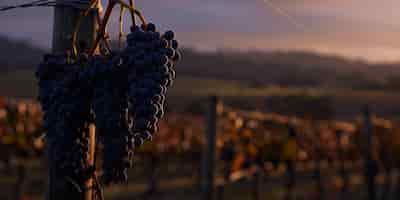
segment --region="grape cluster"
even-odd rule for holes
[[[134,148],[139,146],[146,140],[150,140],[152,136],[157,130],[157,123],[164,113],[165,96],[167,91],[167,87],[171,86],[175,76],[174,66],[175,62],[179,60],[180,56],[177,51],[178,43],[174,38],[174,33],[171,31],[166,32],[163,36],[157,32],[153,24],[149,24],[145,27],[141,27],[135,26],[127,38],[127,47],[120,53],[104,60],[97,60],[98,64],[92,64],[91,67],[98,72],[94,73],[100,81],[95,81],[94,104],[94,111],[96,118],[96,124],[103,147],[103,181],[107,184],[112,182],[119,183],[127,181],[127,169],[132,166],[133,152]]]
[[[57,169],[57,172],[74,179],[77,183],[83,183],[90,175],[87,160],[89,144],[88,136],[89,132],[90,110],[91,98],[89,94],[90,88],[81,81],[80,70],[81,66],[77,63],[71,64],[67,56],[63,55],[46,55],[37,70],[36,75],[39,81],[39,97],[44,113],[44,127],[47,131],[47,138],[49,150],[48,155],[51,166]]]
[[[127,168],[132,166],[133,149],[129,139],[130,137],[129,127],[127,119],[127,110],[128,106],[126,93],[127,89],[127,74],[125,70],[119,66],[115,59],[105,58],[98,57],[92,61],[91,68],[96,71],[96,76],[93,83],[94,87],[93,109],[95,116],[95,122],[100,141],[103,145],[103,179],[104,183],[108,184],[111,182],[121,183],[127,181]]]
[[[151,140],[153,135],[158,129],[158,121],[163,118],[167,88],[171,86],[175,77],[174,65],[180,58],[178,43],[174,38],[174,32],[168,31],[163,34],[157,32],[155,25],[150,23],[144,26],[134,26],[127,38],[127,47],[121,52],[114,52],[109,55],[101,55],[90,57],[82,55],[79,59],[71,59],[65,55],[51,55],[45,56],[44,62],[39,66],[36,75],[39,81],[39,97],[44,113],[44,123],[49,143],[49,160],[68,177],[74,177],[76,181],[83,181],[91,175],[94,166],[88,166],[87,160],[89,144],[88,139],[89,123],[94,121],[96,125],[97,136],[103,148],[103,174],[102,179],[105,184],[127,182],[127,171],[132,165],[134,149],[139,147],[146,140]]]
[[[164,113],[165,96],[167,91],[167,87],[171,86],[175,77],[174,63],[180,59],[180,55],[177,50],[178,46],[178,42],[174,38],[174,32],[168,31],[162,35],[158,32],[154,24],[150,23],[145,26],[136,26],[132,28],[131,32],[127,37],[127,46],[122,55],[125,67],[129,70],[129,75],[128,79],[129,85],[128,93],[129,103],[129,115],[133,123],[131,127],[135,146],[140,146],[146,140],[150,140],[152,136],[158,129],[157,123]]]

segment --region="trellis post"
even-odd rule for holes
[[[217,118],[217,108],[218,98],[215,96],[211,96],[208,101],[207,114],[207,119],[206,140],[206,144],[204,147],[203,153],[202,182],[202,187],[203,199],[208,200],[212,200],[214,195],[214,178],[215,160],[216,140]]]
[[[363,107],[364,133],[366,134],[367,140],[366,156],[365,163],[365,172],[367,184],[368,194],[368,199],[371,200],[375,200],[376,198],[376,190],[375,179],[377,172],[377,164],[373,157],[373,126],[371,117],[371,113],[370,109],[368,105],[367,105]]]
[[[72,41],[75,28],[79,20],[81,13],[85,10],[69,7],[56,7],[54,11],[54,24],[53,28],[52,51],[55,54],[65,53],[72,50],[73,46]],[[85,183],[85,185],[78,190],[76,186],[58,173],[54,167],[49,162],[49,184],[47,194],[47,200],[69,200],[73,199],[80,200],[93,200],[93,190],[91,189],[93,184],[93,179],[91,179]],[[97,10],[95,9],[89,11],[88,15],[82,19],[77,35],[77,46],[79,51],[87,51],[92,45],[96,36],[97,26],[96,22]],[[88,161],[92,166],[94,163],[95,147],[95,126],[91,124],[89,134],[90,140],[89,157]],[[52,144],[48,144],[49,156],[51,155]],[[87,2],[88,8],[91,3],[91,0],[81,0],[81,2]],[[66,2],[71,0],[57,0],[57,2]]]

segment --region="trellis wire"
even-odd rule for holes
[[[16,5],[0,6],[0,12],[2,11],[6,11],[15,9],[20,8],[39,7],[68,7],[80,9],[84,9],[91,4],[90,3],[89,1],[81,0],[66,0],[62,1],[58,0],[37,0],[27,3],[25,3]]]

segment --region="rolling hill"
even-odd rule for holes
[[[400,75],[400,65],[396,63],[386,64],[370,64],[361,60],[351,60],[341,57],[333,55],[323,55],[311,52],[298,52],[294,51],[282,52],[245,52],[231,51],[227,50],[214,52],[201,52],[186,48],[181,51],[184,56],[182,62],[178,65],[177,70],[180,75],[210,79],[217,79],[238,81],[250,87],[263,87],[267,85],[278,85],[286,87],[325,87],[363,89],[381,89],[387,86],[389,80],[395,82],[396,87],[400,87],[400,83],[396,80]],[[0,72],[11,71],[17,71],[23,69],[32,69],[39,63],[41,56],[47,51],[39,48],[34,47],[23,41],[15,41],[0,36]]]
[[[291,114],[300,113],[321,108],[315,105],[332,107],[336,116],[346,117],[358,113],[361,104],[370,104],[378,114],[388,116],[396,117],[400,107],[399,103],[400,96],[397,92],[400,86],[400,69],[397,64],[369,64],[362,61],[352,60],[330,55],[323,55],[307,52],[235,52],[231,51],[209,52],[200,52],[189,49],[183,49],[184,56],[182,61],[177,67],[177,78],[176,83],[170,92],[170,107],[177,109],[183,109],[190,107],[196,110],[204,103],[204,97],[211,94],[224,96],[227,101],[233,104],[251,109],[254,108]],[[28,45],[23,42],[16,42],[0,37],[0,48],[2,52],[0,59],[0,96],[26,97],[31,98],[36,96],[37,87],[34,75],[34,69],[45,51]]]
[[[7,38],[0,36],[0,72],[9,71],[32,68],[37,65],[40,61],[41,57],[45,52],[45,50],[35,47],[26,42],[22,41],[11,40]]]

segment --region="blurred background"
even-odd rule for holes
[[[250,1],[236,0],[136,0],[137,4],[148,20],[159,25],[161,30],[174,29],[182,45],[183,60],[177,66],[177,80],[169,92],[167,113],[153,142],[138,150],[135,167],[131,170],[129,183],[123,186],[114,186],[106,190],[106,199],[203,199],[201,187],[207,181],[203,171],[212,170],[214,184],[212,194],[216,199],[397,199],[400,195],[400,181],[399,176],[400,154],[400,41],[396,38],[400,30],[399,13],[394,9],[400,6],[400,2],[395,0],[254,0]],[[30,200],[43,199],[47,180],[40,106],[36,100],[37,90],[34,72],[43,54],[50,52],[53,22],[53,8],[27,8],[0,13],[0,120],[0,199]],[[118,34],[118,17],[116,13],[110,27],[111,39],[116,41]],[[0,6],[12,5],[27,2],[26,0],[0,0]],[[219,98],[215,105],[210,98],[213,94]],[[125,34],[129,29],[129,24],[124,23]],[[209,145],[214,143],[216,147],[213,152]]]

